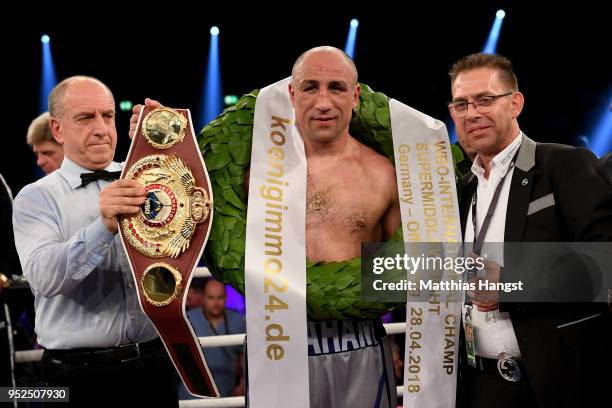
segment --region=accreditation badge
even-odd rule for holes
[[[476,367],[475,342],[474,328],[472,319],[472,310],[473,306],[469,304],[464,305],[465,311],[463,320],[465,339],[465,343],[467,356],[467,360],[468,364],[472,367]]]

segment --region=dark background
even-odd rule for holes
[[[588,135],[612,93],[611,18],[604,4],[579,1],[560,8],[553,3],[496,1],[447,3],[428,1],[417,4],[400,1],[394,2],[369,2],[341,5],[333,2],[244,3],[226,1],[222,3],[153,2],[136,4],[84,3],[69,7],[31,5],[29,9],[2,13],[14,28],[6,28],[3,44],[4,101],[3,118],[4,144],[0,170],[16,194],[20,188],[36,179],[34,157],[25,141],[27,126],[38,113],[41,60],[41,34],[49,34],[58,81],[70,75],[83,74],[98,77],[113,90],[117,102],[127,99],[137,103],[149,96],[169,106],[191,109],[195,121],[205,75],[211,25],[218,25],[221,31],[219,38],[223,93],[239,95],[270,84],[290,75],[292,63],[300,53],[311,47],[326,44],[344,48],[350,18],[359,18],[355,58],[361,80],[373,88],[441,120],[448,120],[446,103],[450,98],[447,71],[455,60],[469,53],[480,51],[485,43],[497,9],[502,8],[507,12],[496,51],[513,61],[527,103],[519,121],[522,129],[535,140],[579,144],[578,135]],[[123,160],[129,146],[127,135],[129,115],[118,110],[117,125],[119,140],[116,160]]]

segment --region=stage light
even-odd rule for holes
[[[47,102],[48,96],[54,86],[56,85],[57,81],[50,44],[50,38],[47,34],[41,35],[42,50],[42,63],[40,80],[39,103],[39,114],[47,110]]]
[[[357,33],[357,29],[359,25],[359,21],[356,19],[351,19],[349,26],[349,31],[344,49],[345,53],[351,58],[354,59],[355,55],[355,46]]]
[[[228,106],[236,104],[238,100],[239,99],[237,95],[225,95],[224,100],[225,105]]]
[[[594,125],[592,129],[588,133],[591,143],[592,150],[597,156],[601,157],[612,150],[612,87],[610,87],[605,100],[602,95],[602,100],[598,102],[597,106],[599,106],[598,110],[595,114],[596,119],[593,121]]]
[[[124,100],[119,103],[120,109],[121,111],[125,111],[128,112],[132,110],[133,104],[132,102],[128,100]]]
[[[39,94],[39,113],[42,113],[48,110],[48,98],[49,94],[57,82],[57,80],[51,51],[49,35],[45,34],[40,37],[41,43],[41,50],[42,54],[41,59],[42,62],[40,75]],[[35,161],[33,161],[34,173],[39,178],[45,175],[41,168],[37,166]]]
[[[496,52],[497,45],[502,25],[503,20],[505,16],[505,12],[502,10],[498,10],[496,14],[496,18],[495,19],[484,47],[482,51],[483,53],[487,53],[492,54]]]
[[[200,110],[197,120],[197,125],[200,129],[210,122],[222,112],[223,102],[219,53],[219,30],[217,26],[213,26],[210,31],[210,42],[207,69],[204,85],[201,95]]]

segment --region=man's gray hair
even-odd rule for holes
[[[108,86],[98,79],[90,76],[79,75],[70,77],[63,80],[53,88],[48,98],[48,106],[49,112],[52,117],[58,117],[63,107],[63,100],[67,90],[75,82],[84,81],[86,80],[96,82],[103,86],[114,100],[112,92]]]

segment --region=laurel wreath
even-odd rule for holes
[[[247,198],[244,188],[245,175],[250,162],[255,103],[259,91],[255,90],[242,96],[236,104],[226,109],[203,129],[197,138],[211,180],[214,199],[214,217],[205,254],[207,265],[215,278],[231,285],[244,294],[244,273],[245,259]],[[361,295],[361,262],[360,257],[342,262],[312,263],[307,260],[307,308],[309,319],[316,320],[362,318],[374,318],[390,310],[399,304],[365,301]],[[393,148],[388,97],[380,92],[375,92],[367,85],[361,84],[360,103],[354,111],[350,126],[350,134],[361,142],[388,157],[393,164]],[[453,144],[452,149],[455,165],[463,160],[463,153]],[[389,242],[402,242],[403,238],[400,226]]]

